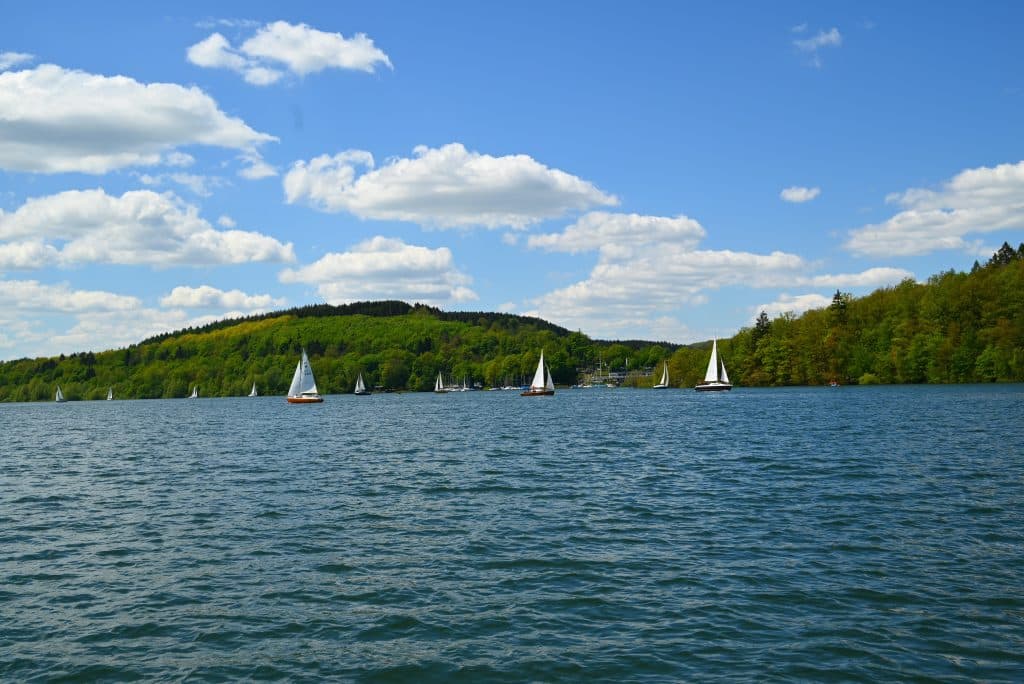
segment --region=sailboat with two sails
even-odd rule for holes
[[[553,381],[549,371],[544,362],[544,355],[542,349],[537,369],[529,388],[521,393],[521,396],[552,396],[555,390]]]
[[[726,391],[731,390],[732,386],[729,380],[724,361],[720,361],[717,351],[717,339],[715,339],[713,345],[710,359],[703,382],[696,385],[694,389],[698,391]]]
[[[113,394],[112,387],[108,387],[108,392],[106,396],[106,400],[108,401],[112,401],[113,399]]]
[[[652,389],[665,389],[669,387],[669,378],[667,362],[664,363],[663,371],[660,382],[654,385]]]
[[[290,386],[287,397],[287,402],[296,404],[317,403],[324,402],[318,391],[313,373],[305,350],[303,349]]]
[[[247,396],[251,398],[258,397],[257,387],[255,381],[252,386],[252,388],[250,392]]]
[[[64,403],[66,400],[59,384],[56,389],[55,398],[55,402],[60,403]]]
[[[354,394],[358,396],[368,396],[372,393],[366,388],[361,371],[358,375],[357,380],[355,385]]]

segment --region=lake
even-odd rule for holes
[[[416,681],[941,680],[1024,681],[1024,385],[751,389],[709,395],[683,390],[576,389],[547,398],[523,398],[512,392],[331,396],[321,405],[290,406],[280,397],[0,405],[0,680],[258,679]]]

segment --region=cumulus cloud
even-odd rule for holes
[[[0,259],[19,252],[28,253],[32,251],[49,259],[39,266],[55,262],[61,265],[83,263],[148,264],[158,266],[224,264],[266,261],[275,262],[294,262],[293,246],[259,233],[235,230],[218,231],[199,215],[197,208],[184,202],[171,193],[159,194],[148,190],[130,191],[119,197],[108,195],[102,189],[66,191],[55,195],[30,199],[13,213],[0,212]]]
[[[75,172],[99,174],[126,167],[161,164],[181,165],[187,158],[176,153],[176,148],[189,145],[204,145],[237,150],[258,158],[257,147],[276,138],[253,130],[240,119],[226,115],[203,90],[167,83],[144,84],[124,76],[106,77],[46,64],[29,70],[0,72],[0,169],[44,173]]]
[[[820,195],[820,188],[816,187],[811,188],[799,186],[792,186],[784,189],[780,192],[780,198],[787,202],[796,203],[803,203],[814,199]]]
[[[303,24],[294,25],[283,21],[276,21],[260,28],[236,49],[221,33],[214,33],[186,49],[187,60],[200,67],[229,69],[238,73],[250,84],[262,86],[273,84],[285,75],[285,70],[299,77],[333,68],[373,73],[380,67],[393,68],[389,57],[361,32],[349,39],[338,33],[324,32]]]
[[[574,253],[587,250],[597,252],[598,260],[587,278],[527,301],[525,312],[543,317],[572,329],[580,328],[598,336],[650,338],[656,332],[665,339],[684,340],[694,333],[677,318],[681,308],[706,303],[709,292],[728,287],[775,288],[799,285],[810,287],[866,287],[892,284],[912,275],[907,271],[890,268],[872,268],[860,273],[809,275],[814,266],[795,254],[776,251],[765,255],[741,251],[697,249],[706,231],[696,220],[684,216],[667,217],[591,212],[560,233],[530,236],[528,247]]]
[[[810,310],[823,308],[829,306],[832,301],[832,297],[814,293],[799,295],[791,295],[783,293],[776,300],[755,307],[756,316],[762,311],[766,312],[771,318],[787,313],[798,315]]]
[[[980,167],[960,172],[938,190],[915,188],[888,197],[887,201],[900,207],[900,211],[883,222],[851,230],[845,248],[854,254],[874,256],[901,256],[926,254],[941,249],[954,249],[977,253],[977,246],[966,239],[970,236],[1003,230],[1024,228],[1024,161],[989,167]]]
[[[528,247],[575,254],[586,251],[619,252],[624,249],[632,250],[657,243],[669,243],[687,248],[694,248],[705,235],[705,230],[697,221],[685,216],[667,217],[601,212],[590,212],[560,233],[536,235],[529,236]]]
[[[827,31],[822,30],[810,38],[797,39],[793,41],[793,45],[800,51],[808,55],[810,65],[819,68],[823,65],[819,52],[822,48],[831,47],[838,47],[842,45],[842,36],[837,28],[833,27]]]
[[[28,53],[24,53],[8,51],[9,52],[0,52],[0,71],[4,71],[10,68],[34,60],[34,55]]]
[[[213,193],[213,189],[228,185],[227,181],[222,177],[182,173],[173,173],[169,174],[142,174],[137,177],[146,186],[160,186],[172,183],[185,187],[195,194],[202,197],[210,197]]]
[[[130,311],[141,306],[141,302],[137,297],[120,295],[104,291],[78,290],[73,289],[67,284],[48,285],[35,280],[0,280],[0,308],[36,311],[65,312],[102,311]]]
[[[367,299],[398,299],[437,305],[446,303],[476,300],[478,295],[469,288],[471,278],[457,269],[451,251],[445,247],[435,249],[407,244],[400,240],[378,236],[356,245],[347,252],[327,254],[314,263],[295,269],[286,269],[279,275],[282,283],[303,283],[317,286],[317,293],[333,305]]]
[[[189,309],[231,309],[251,311],[283,306],[287,301],[283,298],[276,298],[267,294],[251,295],[238,290],[225,291],[206,285],[197,287],[183,286],[177,286],[166,296],[161,299],[161,305],[165,307],[175,307]]]
[[[408,221],[427,226],[447,228],[480,226],[522,228],[539,221],[598,206],[617,205],[618,199],[601,191],[591,183],[560,170],[547,167],[526,155],[492,156],[469,151],[457,142],[437,148],[415,147],[413,157],[394,159],[375,169],[373,156],[367,151],[350,150],[331,156],[326,155],[295,163],[284,178],[284,189],[288,203],[304,201],[321,210],[331,212],[347,211],[361,218]]]

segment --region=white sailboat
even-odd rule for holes
[[[661,379],[659,383],[654,385],[652,389],[664,389],[669,387],[669,379],[667,362],[665,362],[663,368],[663,373]]]
[[[360,396],[367,396],[371,394],[369,390],[366,389],[363,378],[361,372],[358,375],[357,380],[355,385],[354,394]]]
[[[726,391],[731,390],[732,386],[729,380],[724,361],[720,361],[717,352],[717,338],[713,343],[712,352],[703,382],[696,385],[694,390],[701,391]]]
[[[249,394],[248,393],[248,397],[258,397],[257,387],[255,381],[252,386],[252,388]]]
[[[56,389],[55,398],[55,402],[62,403],[66,401],[63,393],[59,385],[58,385]]]
[[[189,397],[190,399],[194,399],[198,398],[198,386],[195,386],[190,396]]]
[[[301,358],[298,363],[288,392],[287,401],[291,403],[318,403],[324,401],[318,391],[311,367],[305,350],[303,348]]]
[[[113,400],[113,396],[112,387],[110,387],[109,389],[108,387],[108,392],[106,398],[107,402]]]
[[[445,387],[442,376],[440,370],[435,382],[435,386],[433,391],[436,393],[448,393],[450,390]]]
[[[522,392],[520,396],[550,396],[554,394],[554,384],[550,372],[544,362],[543,349],[532,381],[528,389]]]

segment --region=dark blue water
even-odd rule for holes
[[[524,398],[505,392],[330,397],[322,406],[289,406],[280,398],[0,405],[0,679],[287,679],[532,681],[827,680],[1024,681],[1024,386],[1002,386],[744,390],[708,396],[690,391],[564,390],[552,398]]]

